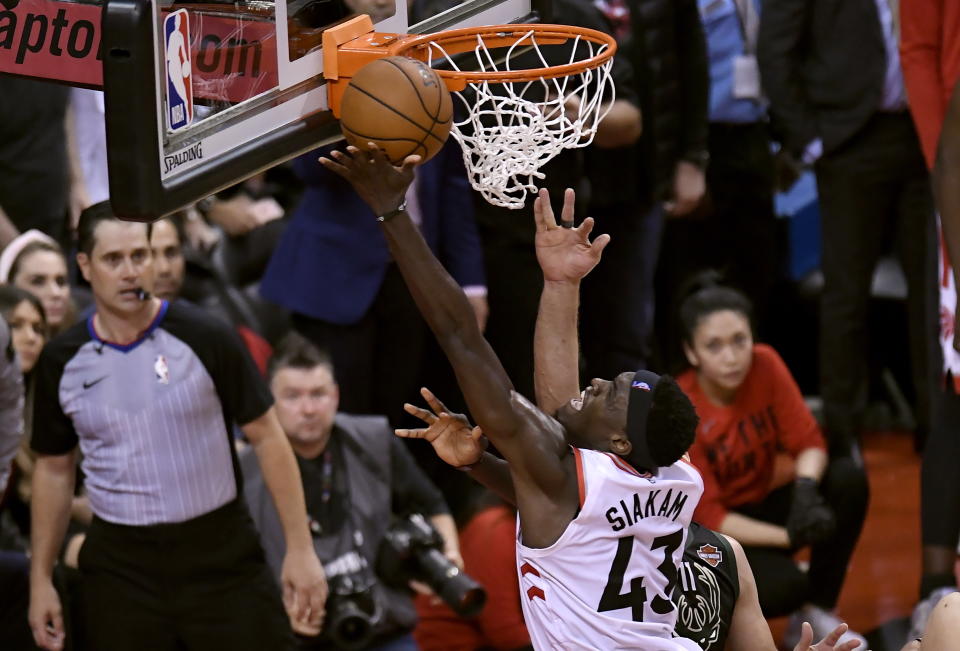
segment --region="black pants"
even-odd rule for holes
[[[820,381],[826,427],[833,451],[841,453],[858,434],[867,396],[867,312],[874,267],[892,237],[908,286],[909,349],[916,391],[918,420],[926,424],[929,410],[926,362],[928,357],[927,314],[936,276],[932,257],[928,253],[933,226],[933,209],[929,178],[909,113],[876,114],[858,134],[838,150],[823,156],[816,166],[821,215],[823,290],[821,301],[820,346]]]
[[[846,574],[848,565],[865,519],[868,497],[867,477],[863,469],[849,457],[842,457],[831,461],[821,481],[820,490],[825,500],[835,513],[837,522],[836,532],[831,539],[812,548],[809,572],[805,573],[798,568],[789,550],[774,548],[743,546],[756,581],[761,609],[766,617],[776,617],[789,614],[807,602],[828,610],[835,608]],[[787,486],[773,492],[761,503],[735,509],[740,513],[761,520],[783,526],[789,512],[793,486]]]
[[[299,333],[330,354],[340,389],[340,410],[348,413],[386,415],[393,426],[397,426],[403,416],[403,402],[417,402],[422,359],[427,328],[396,266],[391,264],[372,306],[358,323],[348,325],[334,324],[297,314],[293,315],[293,326]],[[437,390],[442,397],[441,386]]]
[[[926,545],[955,548],[960,537],[960,475],[957,465],[960,454],[960,397],[950,387],[936,393],[934,400],[934,421],[923,453],[921,481],[922,542]]]
[[[31,651],[37,648],[33,642],[33,637],[27,619],[29,603],[29,560],[22,552],[0,551],[0,646],[11,651]]]
[[[255,651],[293,649],[294,640],[275,580],[270,574],[251,519],[244,504],[238,500],[207,514],[183,523],[136,527],[111,524],[95,518],[78,558],[83,578],[84,617],[87,630],[87,648],[91,651]]]
[[[709,129],[709,150],[711,158],[706,174],[707,196],[702,215],[665,220],[662,251],[657,271],[657,340],[662,360],[667,369],[687,363],[682,356],[678,312],[684,289],[691,277],[705,269],[721,271],[725,283],[743,290],[754,304],[757,324],[765,324],[765,307],[779,271],[776,229],[773,202],[774,166],[768,129],[765,123],[734,124],[711,123]]]

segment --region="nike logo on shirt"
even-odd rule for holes
[[[97,384],[108,376],[103,376],[99,378],[91,381],[83,381],[83,389],[85,390],[90,388]]]

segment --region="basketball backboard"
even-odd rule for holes
[[[370,14],[379,33],[425,33],[471,25],[537,21],[533,0],[470,0],[449,7],[437,0],[361,0],[292,0],[278,3],[254,0],[238,3],[215,2],[162,4],[154,0],[110,0],[104,7],[102,47],[111,195],[116,210],[126,218],[152,220],[278,163],[340,137],[338,123],[328,109],[321,43],[323,30],[357,14],[351,8]]]
[[[321,43],[323,29],[363,12],[371,15],[376,31],[394,33],[426,33],[466,26],[544,21],[550,0],[313,0],[262,0],[179,2],[152,0],[67,1],[61,0],[2,0],[0,11],[0,73],[41,78],[105,91],[111,199],[119,215],[144,221],[157,218],[292,157],[340,137],[338,124],[328,109]]]

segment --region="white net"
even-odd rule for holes
[[[465,90],[454,93],[462,108],[451,132],[462,147],[464,160],[472,187],[493,205],[514,209],[523,208],[528,193],[535,193],[544,175],[539,169],[564,150],[589,145],[593,140],[598,124],[607,113],[614,98],[611,57],[596,67],[553,78],[538,77],[522,81],[469,81]],[[473,51],[476,67],[469,70],[480,73],[523,70],[581,62],[603,53],[609,47],[574,35],[565,44],[548,46],[538,43],[536,31],[530,30],[522,35],[497,58],[490,52],[479,34]],[[459,71],[463,66],[438,43],[430,42],[429,62],[444,60],[452,68]],[[565,60],[557,61],[555,48],[560,48]],[[543,50],[550,47],[550,63]]]

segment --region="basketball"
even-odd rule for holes
[[[372,142],[382,149],[391,162],[398,165],[409,155],[420,155],[424,162],[436,154],[448,138],[452,123],[453,110],[451,96],[440,76],[424,62],[407,57],[394,56],[376,60],[361,68],[346,87],[341,102],[341,129],[348,143],[366,150],[368,142]]]

